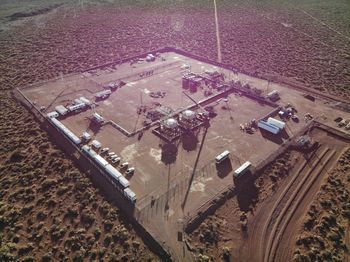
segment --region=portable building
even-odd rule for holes
[[[125,188],[129,187],[130,183],[129,182],[124,176],[120,176],[118,179],[120,185],[124,188]]]
[[[80,104],[76,104],[68,107],[69,112],[74,112],[85,108],[86,106],[86,104],[84,103],[78,103]]]
[[[124,190],[124,194],[131,202],[135,203],[136,201],[136,194],[129,188],[125,188]]]
[[[279,94],[277,90],[275,90],[271,91],[271,92],[267,94],[267,99],[268,97],[271,101],[275,101],[279,100],[280,96],[279,98]]]
[[[91,143],[91,145],[97,149],[101,148],[101,143],[99,141],[95,140],[94,139]]]
[[[104,120],[102,116],[95,112],[93,114],[93,119],[95,122],[100,124],[103,123]]]
[[[75,98],[77,99],[74,99],[74,104],[77,104],[75,105],[80,104],[84,102],[79,99],[79,98]]]
[[[225,151],[218,155],[215,159],[217,164],[221,163],[223,161],[229,156],[230,152],[227,150],[225,150]]]
[[[120,172],[111,165],[109,164],[108,163],[105,167],[106,172],[108,173],[112,180],[116,182],[117,183],[119,182],[119,178],[123,175]]]
[[[48,113],[47,116],[49,118],[56,118],[60,115],[55,111]]]
[[[258,127],[269,132],[273,134],[278,134],[280,132],[280,128],[279,128],[276,126],[267,122],[268,121],[260,120],[258,123]]]
[[[87,141],[91,139],[91,135],[87,132],[83,132],[82,137],[85,141]]]
[[[102,157],[99,155],[97,154],[93,156],[94,160],[102,167],[104,167],[108,165],[109,164],[107,160],[106,160]]]
[[[284,122],[271,117],[269,117],[267,121],[267,122],[276,126],[281,129],[284,129],[285,128],[285,124],[287,123]]]
[[[68,109],[62,105],[59,105],[55,107],[55,109],[59,114],[63,116],[67,114],[68,113]]]
[[[87,145],[84,145],[82,148],[83,152],[84,152],[90,156],[90,157],[94,158],[95,155],[97,155],[97,153]]]
[[[234,171],[234,175],[236,179],[237,178],[241,176],[246,173],[249,169],[251,165],[252,164],[248,161],[247,161],[237,169]]]
[[[104,90],[97,93],[95,95],[96,98],[104,98],[108,96],[112,93],[111,90],[107,89],[109,90]]]
[[[84,97],[80,97],[79,100],[87,105],[91,105],[91,101]]]

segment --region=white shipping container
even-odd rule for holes
[[[68,113],[68,109],[62,105],[59,105],[55,107],[55,109],[59,114],[63,116],[67,114]]]
[[[136,194],[129,188],[125,188],[124,191],[124,195],[130,200],[134,203],[135,201],[136,203]]]
[[[101,166],[104,167],[109,164],[104,158],[97,154],[94,156],[95,161]]]
[[[276,126],[265,121],[262,120],[258,122],[258,127],[267,131],[274,134],[278,134],[280,132],[280,128],[279,128]]]
[[[80,100],[81,101],[87,105],[90,105],[91,103],[91,101],[84,97],[81,97],[79,98]]]
[[[118,178],[120,184],[121,184],[123,188],[125,188],[129,187],[130,183],[129,182],[125,177],[121,176]]]
[[[285,125],[285,122],[281,121],[271,117],[269,117],[267,121],[267,122],[276,126],[281,129],[284,129]]]

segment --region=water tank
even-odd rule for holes
[[[177,127],[178,125],[178,123],[176,119],[170,118],[166,120],[164,124],[167,128],[173,129]]]
[[[193,120],[196,116],[195,112],[194,112],[190,110],[186,110],[182,113],[182,117],[187,120]]]

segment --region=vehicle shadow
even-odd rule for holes
[[[216,168],[218,177],[223,178],[225,177],[233,170],[231,162],[231,160],[229,157],[227,158],[219,164],[216,164]]]
[[[247,171],[245,174],[238,178],[235,178],[234,181],[236,192],[237,199],[240,210],[246,212],[253,210],[258,200],[259,192],[259,191],[255,184],[255,178],[251,172]]]

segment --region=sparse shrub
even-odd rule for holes
[[[55,224],[51,226],[50,232],[51,238],[56,241],[60,239],[64,236],[66,232],[65,229],[61,228],[60,227],[59,225]]]
[[[99,248],[98,251],[98,255],[100,259],[103,258],[106,252],[106,248],[102,247],[103,248]]]
[[[34,262],[35,261],[34,257],[30,256],[27,256],[23,258],[22,261],[25,262]]]
[[[2,215],[1,217],[0,215],[0,230],[2,230],[7,226],[9,221],[8,221],[7,217],[6,217]]]
[[[104,217],[108,214],[109,210],[109,205],[106,203],[104,203],[100,206],[99,206],[98,210],[103,217]]]
[[[110,245],[112,238],[111,234],[109,233],[105,235],[105,238],[103,244],[104,242],[104,246],[108,247]]]
[[[90,254],[90,258],[91,260],[95,260],[97,256],[97,251],[96,250],[92,250]]]
[[[73,258],[73,262],[82,262],[84,259],[83,253],[81,252],[77,252],[74,256]]]
[[[69,218],[76,218],[78,215],[78,211],[75,209],[68,207],[67,212],[66,210],[65,216]]]
[[[37,219],[42,221],[42,220],[46,219],[47,215],[47,214],[41,211],[38,212],[36,218],[37,216]]]
[[[106,232],[110,232],[111,231],[113,227],[113,223],[112,223],[109,221],[104,221],[103,225],[104,223],[104,229]]]
[[[55,179],[48,179],[50,178],[47,179],[42,183],[41,188],[42,191],[45,191],[49,189],[57,183],[57,180]]]
[[[19,239],[19,235],[18,234],[14,236],[12,240],[13,243],[18,243],[20,238]]]
[[[68,192],[70,188],[67,186],[62,186],[58,189],[57,194],[58,196],[62,196],[67,192]]]
[[[13,249],[13,244],[11,243],[4,243],[1,238],[1,234],[0,237],[0,261],[5,261],[14,262],[15,260],[15,258],[13,254],[11,254],[11,249]]]
[[[30,205],[25,205],[21,210],[21,211],[23,214],[27,214],[31,212],[34,207],[34,205],[32,204]]]
[[[132,245],[135,249],[138,249],[140,246],[140,242],[136,241],[134,241],[133,240]]]
[[[309,231],[313,228],[315,221],[314,219],[310,218],[308,218],[304,223],[304,228]]]
[[[202,254],[199,254],[197,258],[198,258],[198,262],[209,262],[210,260],[211,259],[207,256]]]
[[[109,258],[109,262],[115,262],[119,261],[116,255],[114,254],[112,254]]]
[[[44,255],[43,256],[41,259],[42,262],[50,262],[51,260],[52,255],[49,251],[49,253]]]
[[[57,202],[53,199],[49,199],[46,204],[47,204],[47,207],[50,208],[54,208],[57,204]]]
[[[25,156],[23,152],[19,150],[15,150],[10,156],[9,160],[11,161],[9,162],[18,162],[22,161],[25,157]]]
[[[22,246],[21,245],[18,249],[18,255],[21,256],[22,256],[32,251],[33,250],[33,246],[30,242],[29,244]]]
[[[82,223],[84,223],[86,225],[91,226],[95,220],[94,216],[93,215],[90,211],[83,211],[81,215],[81,219],[80,219]]]
[[[231,258],[231,254],[229,249],[228,247],[224,247],[222,251],[222,257],[223,261],[227,262],[225,261],[229,262]]]
[[[101,231],[97,229],[95,229],[93,234],[94,234],[95,239],[98,240],[99,239],[101,235]]]

